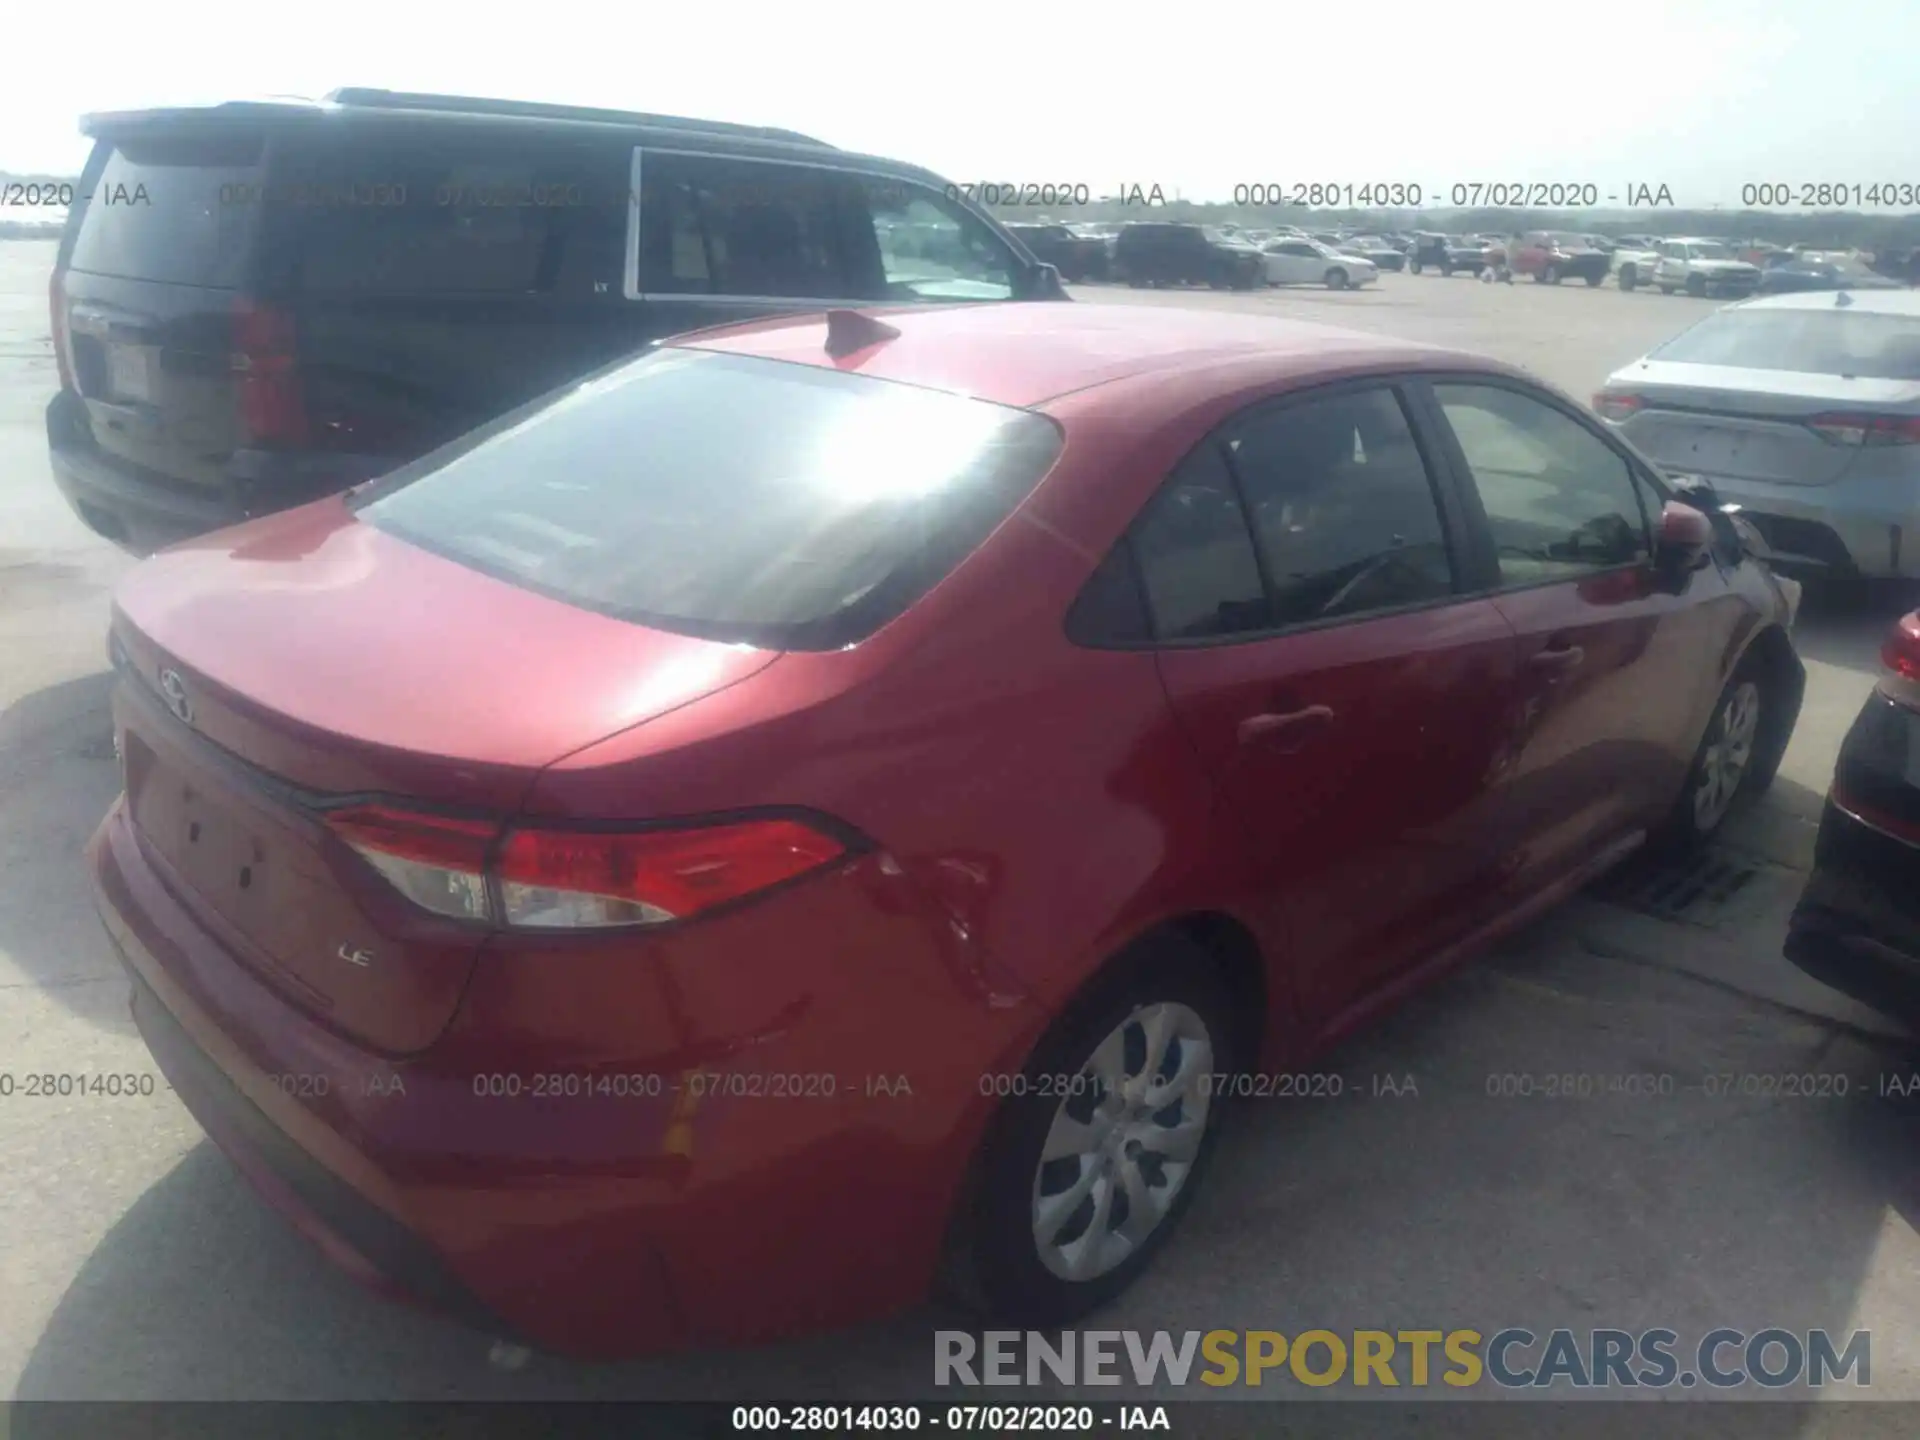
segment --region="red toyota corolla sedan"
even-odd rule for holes
[[[89,851],[104,919],[131,970],[138,1025],[183,1100],[267,1199],[359,1277],[539,1347],[596,1355],[767,1338],[905,1307],[942,1279],[1016,1324],[1065,1321],[1116,1293],[1142,1269],[1193,1195],[1223,1108],[1654,836],[1698,839],[1773,772],[1800,705],[1791,587],[1578,405],[1495,362],[1302,323],[1141,307],[1019,305],[804,317],[695,333],[626,361],[370,486],[160,553],[119,589],[111,639],[125,789]]]

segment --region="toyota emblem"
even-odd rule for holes
[[[193,724],[193,709],[180,674],[170,668],[162,668],[158,674],[159,688],[170,711],[185,724]]]

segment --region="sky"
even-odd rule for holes
[[[1424,0],[1311,0],[1172,10],[1135,0],[1056,6],[988,0],[776,5],[760,0],[670,7],[548,0],[522,14],[503,2],[461,10],[396,0],[341,0],[300,8],[218,0],[91,0],[82,14],[41,0],[8,24],[9,76],[0,90],[0,171],[77,173],[88,149],[76,126],[82,112],[369,86],[587,104],[785,126],[848,148],[916,162],[959,182],[1087,184],[1096,196],[1137,184],[1195,200],[1229,200],[1238,184],[1410,182],[1431,194],[1470,182],[1593,182],[1604,196],[1665,184],[1679,206],[1738,205],[1750,183],[1920,184],[1920,0],[1611,0],[1484,7]],[[1137,2],[1146,25],[1124,19]]]

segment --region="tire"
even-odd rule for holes
[[[1589,288],[1597,288],[1605,278],[1604,273],[1594,272],[1590,272],[1585,277],[1585,282]]]
[[[1327,288],[1331,290],[1340,290],[1348,287],[1348,277],[1346,271],[1339,267],[1333,267],[1325,275],[1325,283]]]
[[[1686,281],[1685,288],[1688,295],[1696,297],[1705,297],[1708,290],[1706,279],[1702,276],[1695,274],[1688,277]]]
[[[1660,284],[1658,287],[1663,295],[1670,296],[1675,293],[1677,287],[1667,284]]]
[[[1637,271],[1630,264],[1621,270],[1618,277],[1618,284],[1620,289],[1630,293],[1635,289],[1638,283]]]
[[[1768,705],[1772,703],[1760,669],[1744,662],[1729,680],[1717,700],[1673,809],[1651,839],[1653,847],[1663,852],[1683,852],[1704,846],[1720,829],[1739,802],[1765,788],[1779,759],[1767,754],[1763,741],[1769,733]]]
[[[1454,266],[1449,262],[1443,262],[1440,268],[1442,276],[1446,278],[1451,278],[1454,272]]]
[[[1222,1103],[1201,1077],[1235,1070],[1235,1007],[1209,956],[1188,940],[1165,936],[1096,981],[1047,1031],[1022,1072],[1028,1092],[1005,1099],[987,1130],[949,1266],[948,1286],[965,1305],[1024,1328],[1064,1325],[1109,1301],[1134,1281],[1175,1228],[1202,1179],[1213,1150]],[[1105,1049],[1127,1081],[1147,1078],[1148,1025],[1176,1024],[1163,1046],[1164,1066],[1194,1067],[1191,1092],[1150,1114],[1148,1105],[1135,1103],[1118,1124],[1105,1113],[1115,1091],[1096,1077],[1094,1067]],[[1134,1212],[1124,1174],[1161,1204],[1152,1224],[1134,1237],[1122,1233]],[[1038,1093],[1039,1077],[1073,1077],[1063,1086],[1056,1078],[1051,1093]],[[1120,1137],[1130,1129],[1139,1134],[1098,1147],[1097,1132]],[[1049,1142],[1067,1148],[1054,1160],[1042,1159]],[[1178,1143],[1152,1149],[1159,1132]],[[1051,1220],[1053,1242],[1043,1245],[1041,1235]],[[1077,1190],[1082,1197],[1068,1210],[1066,1198]]]
[[[1410,273],[1417,275],[1422,273],[1422,263],[1417,260],[1410,260],[1407,265],[1407,268]]]

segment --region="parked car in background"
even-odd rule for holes
[[[45,412],[53,478],[90,529],[136,553],[245,518],[293,506],[384,473],[652,339],[714,322],[848,304],[1064,299],[1058,276],[988,217],[951,198],[942,178],[912,165],[846,152],[794,132],[654,115],[458,97],[347,89],[322,102],[244,103],[90,116],[83,127],[95,142],[71,214],[57,254],[49,313],[61,387]],[[144,185],[154,204],[107,203]]]
[[[1618,242],[1608,237],[1599,235],[1583,235],[1576,237],[1590,248],[1609,255],[1619,248]]]
[[[1368,261],[1378,270],[1403,271],[1406,265],[1406,255],[1382,237],[1363,235],[1348,239],[1334,248],[1345,254],[1357,256]]]
[[[1343,252],[1312,239],[1279,239],[1267,243],[1262,249],[1266,283],[1273,286],[1293,284],[1322,284],[1331,289],[1357,288],[1377,281],[1379,271],[1372,262],[1359,256]]]
[[[1006,230],[1040,261],[1054,266],[1065,280],[1072,282],[1106,279],[1108,267],[1107,247],[1103,239],[1077,236],[1065,224],[1007,223]]]
[[[1492,263],[1490,252],[1493,247],[1488,241],[1479,237],[1456,237],[1429,232],[1422,234],[1407,258],[1408,270],[1417,274],[1430,269],[1446,276],[1462,271],[1477,276]]]
[[[1137,288],[1176,285],[1207,285],[1214,288],[1245,290],[1265,285],[1267,279],[1262,255],[1258,249],[1235,241],[1222,233],[1192,224],[1165,222],[1135,222],[1124,225],[1117,236],[1113,260],[1113,277]]]
[[[1714,240],[1684,238],[1664,241],[1659,247],[1661,258],[1654,271],[1653,282],[1664,295],[1681,290],[1696,296],[1715,294],[1738,296],[1752,295],[1757,290],[1760,274],[1758,267],[1738,259],[1726,243]]]
[[[1808,974],[1920,1032],[1920,610],[1897,621],[1882,649],[1884,672],[1844,738],[1816,836],[1813,869],[1790,920],[1785,956]]]
[[[1610,376],[1592,404],[1643,452],[1671,472],[1703,475],[1763,533],[1780,566],[1796,573],[1830,577],[1920,578],[1920,293],[1893,289],[1771,296],[1724,308]]]
[[[1517,274],[1529,275],[1537,282],[1556,284],[1569,277],[1582,279],[1591,287],[1600,285],[1610,269],[1610,254],[1590,245],[1584,237],[1564,232],[1535,231],[1522,235],[1513,250],[1512,267]]]
[[[1901,282],[1876,273],[1858,260],[1814,254],[1788,255],[1763,269],[1758,288],[1761,294],[1791,293],[1800,291],[1903,289]]]
[[[1665,241],[1665,237],[1636,233],[1616,237],[1616,249],[1652,250]]]
[[[920,307],[751,322],[669,339],[371,486],[178,546],[132,569],[113,597],[113,709],[124,786],[87,849],[97,904],[131,978],[133,1018],[177,1096],[271,1202],[353,1274],[544,1350],[600,1356],[761,1341],[901,1311],[939,1283],[1020,1329],[1062,1326],[1116,1297],[1148,1267],[1196,1194],[1240,1076],[1299,1071],[1355,1027],[1657,839],[1698,845],[1770,779],[1793,729],[1803,680],[1785,591],[1581,405],[1500,363],[1383,337],[1269,318],[1134,305]]]
[[[1623,240],[1608,259],[1620,290],[1629,291],[1652,283],[1655,270],[1664,257],[1658,249],[1633,247]]]

